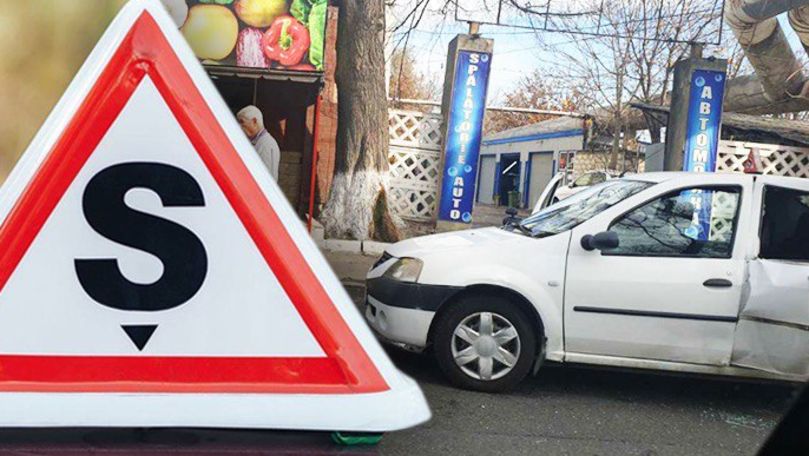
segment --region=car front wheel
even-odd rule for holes
[[[441,369],[453,384],[462,388],[488,392],[498,392],[513,388],[528,374],[536,355],[536,335],[529,320],[519,308],[508,300],[497,296],[467,296],[456,302],[445,312],[439,315],[434,334],[434,352]]]

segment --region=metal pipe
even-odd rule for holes
[[[307,229],[310,234],[313,228],[314,211],[317,180],[317,173],[319,149],[319,125],[321,114],[321,104],[322,94],[318,93],[316,98],[315,105],[313,132],[313,142],[312,159],[310,175],[309,204],[308,206]]]
[[[725,19],[742,47],[748,60],[755,70],[756,78],[740,77],[729,81],[725,103],[725,110],[729,111],[755,113],[777,113],[809,109],[809,101],[797,98],[804,92],[804,88],[809,86],[809,82],[800,63],[787,42],[784,32],[775,16],[784,12],[809,5],[809,0],[730,0],[725,11]]]
[[[804,5],[790,10],[788,14],[789,23],[798,36],[805,51],[809,52],[809,5]]]
[[[530,108],[518,107],[509,107],[487,106],[486,111],[497,111],[521,113],[555,115],[572,117],[577,118],[589,118],[590,116],[584,113]],[[406,99],[399,99],[389,98],[390,102],[414,105],[441,106],[441,102],[430,100]]]
[[[766,19],[772,18],[784,12],[807,5],[807,0],[729,0],[730,10],[737,9],[737,14],[740,13],[747,17],[749,21],[756,22],[760,22]]]

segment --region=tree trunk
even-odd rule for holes
[[[388,196],[388,119],[385,83],[384,39],[385,21],[383,0],[355,0],[341,2],[338,20],[336,84],[338,88],[338,122],[335,167],[335,173],[329,198],[321,215],[321,220],[329,237],[353,239],[373,239],[390,242],[398,240],[399,236],[396,220],[391,212]]]

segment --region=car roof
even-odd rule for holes
[[[668,172],[654,172],[633,174],[624,176],[624,179],[633,180],[655,183],[660,183],[681,177],[692,176],[696,174],[706,174],[704,173],[699,173],[679,171],[670,171]],[[752,175],[748,175],[737,173],[733,173],[734,175],[745,176],[751,179],[755,176]]]
[[[630,174],[626,174],[622,179],[654,183],[660,183],[675,179],[681,178],[692,177],[699,174],[705,177],[712,174],[715,175],[733,176],[741,182],[745,180],[755,181],[757,178],[766,177],[770,183],[782,181],[785,185],[797,181],[804,181],[808,178],[789,176],[750,174],[731,172],[701,173],[678,171],[668,171],[666,172],[654,172]]]

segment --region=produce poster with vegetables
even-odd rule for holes
[[[328,0],[162,0],[198,58],[206,64],[216,64],[243,67],[300,71],[323,71],[325,34]]]

